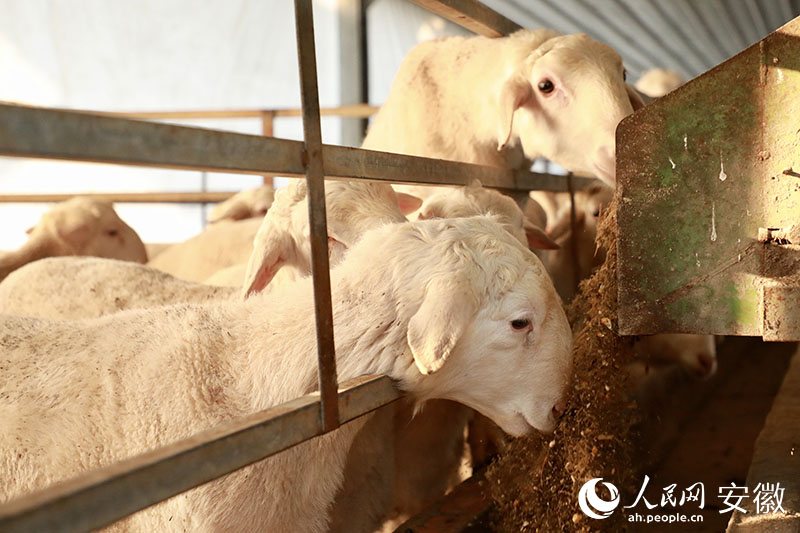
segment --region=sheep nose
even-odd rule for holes
[[[697,360],[700,372],[700,377],[707,377],[711,376],[714,372],[715,368],[715,357],[710,354],[704,353],[698,353],[697,356]]]
[[[553,415],[556,419],[560,418],[563,414],[565,410],[566,404],[565,400],[561,399],[552,408]]]

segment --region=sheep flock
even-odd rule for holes
[[[715,341],[709,336],[658,335],[636,341],[615,335],[616,293],[614,217],[615,129],[620,120],[645,105],[625,79],[621,58],[613,49],[582,34],[563,35],[551,30],[522,30],[503,38],[456,37],[418,44],[404,59],[386,101],[369,128],[362,148],[516,169],[529,167],[534,158],[547,158],[576,173],[599,178],[594,185],[575,194],[576,219],[572,220],[567,193],[532,192],[522,204],[476,181],[456,187],[393,186],[371,181],[327,181],[325,192],[337,363],[340,382],[367,374],[385,374],[394,380],[404,397],[338,429],[132,515],[108,527],[112,531],[389,531],[426,508],[472,473],[486,469],[486,483],[495,503],[492,519],[500,530],[586,528],[568,502],[590,473],[623,478],[632,460],[635,395],[662,366],[678,367],[698,380],[716,372]],[[30,232],[20,250],[0,253],[0,472],[0,504],[317,390],[307,187],[297,178],[279,190],[266,186],[241,193],[211,209],[206,230],[186,241],[165,246],[145,245],[108,202],[80,196],[53,207]]]

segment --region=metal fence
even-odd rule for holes
[[[231,197],[237,191],[190,191],[186,192],[142,192],[72,193],[40,194],[20,193],[0,194],[0,203],[32,203],[65,201],[77,195],[126,203],[186,203],[201,204],[221,202]],[[169,120],[219,119],[258,119],[261,124],[262,135],[273,137],[275,119],[293,117],[302,117],[302,109],[214,109],[208,110],[155,111],[125,112],[108,112],[92,110],[81,110],[80,112],[89,114],[122,118]],[[367,118],[376,113],[379,107],[361,104],[320,109],[320,116],[334,116],[344,118]],[[264,184],[271,184],[274,176],[267,174],[264,178]]]
[[[336,372],[325,215],[324,178],[429,184],[464,185],[477,177],[485,185],[513,193],[534,190],[567,191],[565,177],[321,144],[321,136],[311,0],[295,0],[295,9],[304,132],[304,142],[134,120],[105,115],[13,105],[0,105],[0,155],[85,161],[130,165],[239,173],[305,176],[307,180],[319,371],[319,391],[204,432],[174,444],[80,476],[0,506],[0,531],[80,531],[102,527],[130,514],[336,428],[345,423],[401,397],[387,376],[366,376],[338,385]],[[474,0],[413,0],[419,4],[467,28],[492,37],[506,34],[520,27]],[[591,181],[574,178],[578,187]]]

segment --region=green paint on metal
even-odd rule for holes
[[[750,327],[758,325],[758,308],[760,299],[756,289],[752,287],[742,288],[738,286],[735,282],[731,281],[722,287],[721,292],[721,300],[728,315],[727,322],[731,324],[738,324]]]
[[[783,173],[789,167],[800,173],[800,130],[796,120],[800,107],[800,17],[756,45],[655,102],[621,123],[617,133],[618,179],[622,200],[618,207],[619,324],[622,332],[634,334],[668,331],[758,335],[761,331],[760,291],[764,281],[777,279],[768,271],[771,264],[753,244],[759,227],[783,227],[795,221],[800,198],[800,188],[795,189],[795,178]]]
[[[657,173],[660,178],[658,185],[661,187],[667,187],[673,184],[677,179],[672,169],[671,165],[663,165],[658,169]]]
[[[685,319],[697,316],[699,309],[696,302],[688,298],[686,299],[682,299],[667,305],[666,308],[668,315],[676,317],[678,321],[682,321]]]

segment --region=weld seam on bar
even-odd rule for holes
[[[330,280],[324,178],[314,35],[313,14],[311,0],[295,0],[295,15],[303,117],[304,141],[307,159],[306,177],[308,188],[308,199],[312,270],[315,310],[318,360],[318,376],[322,407],[321,420],[323,431],[331,431],[339,426],[336,367]]]
[[[316,392],[231,422],[225,423],[183,440],[65,481],[0,506],[0,530],[5,533],[32,532],[66,533],[97,529],[168,498],[261,460],[321,434],[319,394]],[[387,376],[361,376],[343,383],[340,390],[342,406],[341,421],[345,423],[398,399],[401,395]]]

